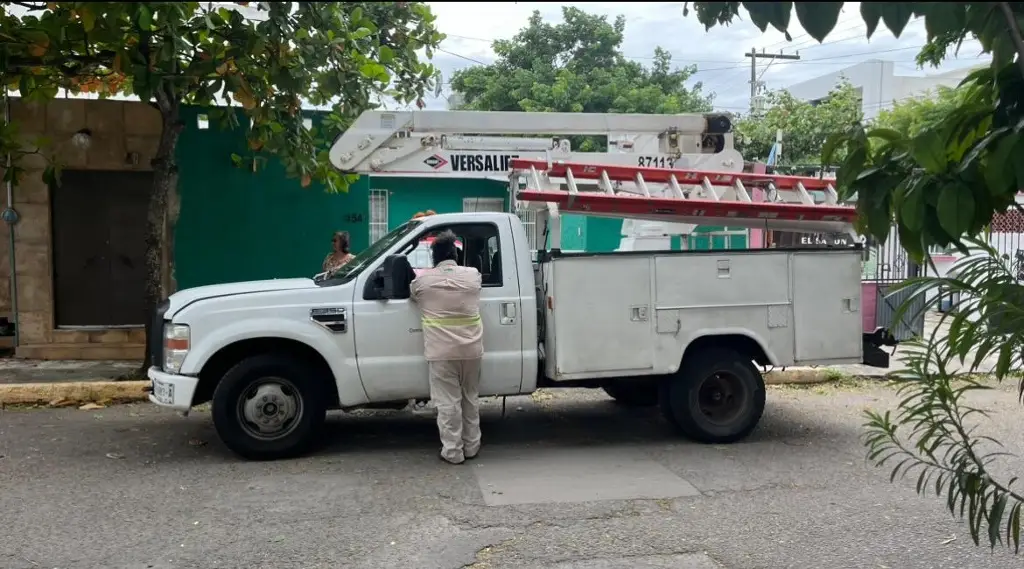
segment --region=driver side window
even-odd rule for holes
[[[442,226],[420,235],[406,254],[411,266],[417,275],[432,267],[433,263],[430,246],[435,236],[446,230],[450,230],[457,236],[458,263],[463,266],[472,266],[482,273],[482,287],[500,287],[503,283],[501,268],[500,241],[497,225],[490,223],[467,223]]]

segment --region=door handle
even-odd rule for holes
[[[501,325],[511,325],[515,324],[517,311],[515,302],[503,302],[501,305],[501,316],[500,321]]]

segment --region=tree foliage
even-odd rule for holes
[[[659,47],[655,51],[652,65],[648,67],[624,57],[621,51],[625,22],[623,15],[609,23],[606,16],[588,14],[575,7],[562,7],[564,22],[553,25],[544,21],[536,10],[524,28],[510,40],[497,40],[491,45],[498,58],[492,65],[472,67],[453,73],[451,87],[463,100],[462,109],[473,110],[548,112],[623,113],[679,113],[711,111],[711,96],[703,94],[700,82],[689,88],[685,84],[696,71],[695,65],[673,70],[671,54]]]
[[[881,110],[876,118],[872,122],[872,127],[893,130],[904,136],[911,137],[915,136],[927,128],[934,128],[951,113],[965,102],[965,94],[969,92],[943,86],[939,86],[934,92],[930,91],[919,97],[896,102],[892,108]]]
[[[425,47],[428,58],[442,39],[434,25],[434,16],[423,2],[259,2],[262,18],[248,19],[230,3],[168,2],[8,2],[0,5],[0,81],[28,100],[47,101],[61,92],[134,95],[159,109],[164,129],[153,164],[155,184],[149,198],[147,252],[147,307],[160,301],[160,252],[169,194],[177,187],[175,149],[182,126],[178,115],[182,105],[239,105],[253,124],[246,133],[251,150],[278,155],[289,175],[299,178],[305,187],[318,178],[331,190],[345,190],[348,182],[328,162],[327,146],[346,124],[386,95],[406,104],[418,100],[437,75],[433,67],[421,61],[416,52]],[[21,174],[18,158],[39,148],[25,148],[19,144],[15,125],[0,136],[1,150],[12,154],[15,164],[5,172],[9,180]],[[302,104],[329,105],[332,109],[316,129],[303,127]],[[220,114],[230,126],[238,121],[235,111]],[[54,181],[59,181],[59,168],[50,168]]]
[[[822,149],[829,137],[836,133],[844,132],[861,119],[861,101],[857,92],[849,82],[843,81],[832,89],[825,100],[816,105],[797,99],[785,90],[769,92],[767,96],[767,108],[762,115],[744,117],[737,122],[735,129],[739,139],[737,147],[747,160],[766,160],[780,130],[782,131],[783,147],[780,165],[800,164],[805,165],[819,164]]]
[[[830,140],[823,151],[823,162],[840,149],[846,151],[837,176],[837,188],[843,197],[856,196],[860,230],[884,243],[894,222],[902,245],[916,260],[925,260],[929,246],[954,246],[967,256],[955,277],[914,279],[905,283],[917,298],[940,287],[960,291],[969,299],[960,316],[953,318],[948,333],[937,333],[911,344],[910,368],[903,375],[908,388],[896,414],[870,414],[866,441],[873,461],[880,465],[897,459],[891,478],[912,473],[918,476],[917,493],[934,492],[945,495],[950,513],[966,520],[974,542],[1005,543],[1019,552],[1023,495],[1012,488],[1016,479],[1000,482],[991,471],[998,454],[983,450],[995,442],[976,433],[976,418],[984,414],[966,404],[966,395],[978,385],[957,383],[952,362],[960,362],[969,371],[977,370],[987,355],[997,359],[994,375],[1000,380],[1023,361],[1024,288],[997,251],[978,240],[995,215],[1016,207],[1015,196],[1024,185],[1024,68],[1024,4],[1001,2],[863,2],[859,9],[870,39],[881,23],[898,37],[913,17],[923,19],[928,41],[917,57],[920,64],[937,65],[967,39],[976,38],[993,59],[990,66],[969,75],[958,87],[955,100],[940,118],[909,124],[906,131],[857,125]],[[696,2],[696,17],[708,28],[732,22],[744,7],[751,21],[763,31],[770,25],[782,31],[788,30],[792,11],[807,34],[821,42],[834,28],[844,2]]]
[[[331,189],[344,189],[344,182],[326,160],[325,147],[362,111],[375,105],[375,98],[383,93],[406,103],[416,100],[436,75],[434,68],[420,61],[415,51],[426,46],[429,53],[441,40],[428,6],[420,3],[261,3],[267,18],[262,21],[247,19],[239,11],[223,5],[191,2],[21,2],[5,4],[0,20],[0,30],[4,35],[0,63],[5,83],[29,100],[53,99],[62,87],[72,93],[129,94],[156,105],[166,115],[173,115],[181,105],[240,105],[254,123],[248,134],[250,148],[269,151],[280,157],[291,176],[323,179]],[[319,130],[302,128],[302,104],[333,105]],[[11,12],[14,5],[28,10],[21,17]]]

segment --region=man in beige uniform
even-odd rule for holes
[[[448,230],[435,237],[430,249],[435,267],[425,271],[411,282],[411,299],[420,306],[426,358],[429,368],[430,395],[437,408],[437,420],[442,446],[440,457],[451,464],[461,464],[467,459],[475,458],[480,449],[481,439],[478,394],[483,346],[483,330],[479,310],[482,276],[477,269],[457,265],[456,236]]]

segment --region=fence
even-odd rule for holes
[[[893,227],[885,243],[879,243],[871,238],[865,239],[864,260],[862,267],[862,305],[864,309],[864,328],[868,331],[881,327],[888,329],[895,338],[901,341],[922,335],[924,331],[925,310],[926,300],[923,296],[916,297],[897,321],[896,317],[898,310],[912,294],[912,290],[891,291],[895,286],[907,279],[921,275],[921,267],[910,260],[908,254],[901,244],[898,236],[897,229]]]

